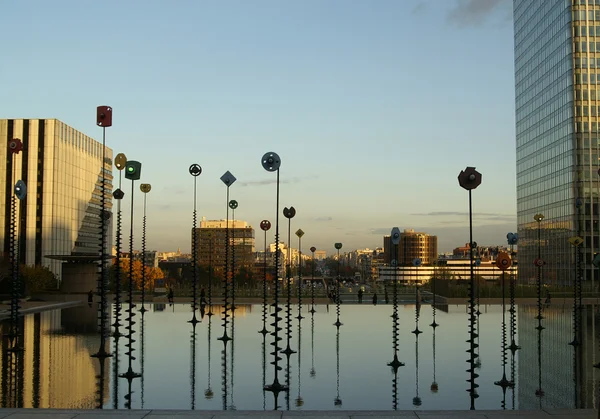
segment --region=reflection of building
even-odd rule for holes
[[[238,220],[229,220],[229,228],[227,229],[227,220],[210,220],[208,221],[203,218],[201,222],[200,227],[196,229],[198,242],[197,251],[197,263],[207,267],[211,264],[216,275],[222,275],[225,263],[226,245],[225,247],[227,230],[229,230],[229,239],[230,243],[229,252],[229,258],[233,256],[232,246],[235,246],[235,264],[236,274],[243,268],[252,270],[254,266],[254,229],[247,222]]]
[[[22,263],[30,265],[46,265],[60,277],[62,262],[43,258],[47,255],[99,254],[100,210],[102,166],[106,177],[106,208],[110,211],[112,207],[112,149],[106,148],[104,166],[102,162],[102,144],[61,122],[55,119],[2,119],[0,123],[0,138],[4,146],[0,148],[0,160],[5,163],[0,171],[0,182],[3,186],[0,202],[0,240],[4,255],[8,255],[9,240],[10,202],[13,184],[20,178],[27,185],[27,198],[18,202],[19,232],[19,255]],[[7,143],[14,138],[19,138],[23,143],[23,150],[14,157],[15,168],[11,158],[7,158]],[[111,247],[112,227],[109,219],[107,243],[107,252]],[[15,178],[11,178],[13,171]]]
[[[81,318],[82,311],[70,312],[71,308],[37,313],[24,316],[23,325],[23,362],[24,368],[19,371],[23,378],[20,393],[23,407],[92,409],[96,407],[97,397],[97,382],[96,377],[99,373],[99,361],[90,355],[97,352],[99,344],[97,333],[85,335],[74,335],[64,332],[64,324],[68,323],[72,325]],[[108,386],[109,380],[105,379],[104,402],[108,400],[109,395]],[[95,320],[97,311],[86,306],[81,308],[91,312]],[[1,365],[2,371],[5,371],[8,365]],[[3,354],[5,348],[0,348]],[[110,371],[106,367],[106,374]],[[5,389],[4,385],[0,388]]]
[[[572,319],[569,314],[570,310],[564,310],[563,305],[544,308],[542,324],[545,328],[541,333],[541,372],[542,388],[545,394],[541,401],[542,408],[595,408],[593,390],[595,380],[592,375],[596,371],[593,367],[595,352],[599,342],[593,333],[595,306],[589,305],[584,307],[582,325],[582,344],[578,351],[578,373],[576,381],[574,377],[574,348],[568,344],[573,340]],[[537,318],[537,305],[518,305],[518,344],[522,347],[518,352],[518,378],[517,385],[519,410],[539,409],[540,401],[536,394],[539,384]],[[578,400],[578,406],[575,405],[576,391]]]
[[[398,246],[398,265],[412,265],[414,258],[420,258],[422,265],[431,265],[437,258],[437,236],[432,236],[428,234],[420,232],[416,232],[411,229],[405,229],[400,235],[400,242]],[[384,236],[384,259],[385,263],[389,263],[396,258],[394,245],[392,245],[390,235]]]
[[[534,6],[529,0],[514,0],[516,133],[518,245],[521,265],[519,280],[528,281],[537,276],[534,262],[540,245],[544,262],[544,281],[557,284],[570,283],[573,277],[573,250],[567,239],[576,234],[584,238],[586,280],[597,276],[597,271],[591,263],[594,253],[598,251],[599,206],[598,195],[600,188],[598,149],[599,130],[597,101],[600,97],[597,81],[600,59],[595,28],[600,16],[599,10],[586,1],[538,0]],[[538,226],[534,218],[537,213],[545,216],[541,224],[541,240],[538,242]],[[580,214],[576,206],[577,198],[581,199]]]

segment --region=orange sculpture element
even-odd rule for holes
[[[11,140],[10,139],[8,149],[9,147],[9,153],[14,154],[18,154],[23,148],[23,144],[21,140],[17,138],[15,138]]]
[[[505,252],[499,252],[499,253],[496,259],[496,265],[500,270],[504,271],[511,267],[512,263],[510,256]]]

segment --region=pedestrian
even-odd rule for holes
[[[93,290],[90,290],[88,293],[88,306],[91,307],[92,307],[94,293]]]
[[[200,293],[200,301],[201,305],[206,304],[206,295],[205,290],[202,286]]]
[[[377,294],[378,293],[374,293],[373,295],[372,302],[373,300],[373,305],[375,305],[376,307],[378,299]]]
[[[385,303],[388,304],[389,304],[389,299],[388,294],[387,287],[384,286],[384,295]]]
[[[168,300],[169,304],[173,305],[173,300],[174,296],[173,289],[171,288],[169,288],[168,295]]]
[[[363,291],[362,288],[359,288],[358,293],[358,300],[359,304],[362,304]]]

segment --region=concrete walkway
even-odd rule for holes
[[[262,418],[275,419],[373,419],[377,418],[390,419],[396,418],[407,419],[511,419],[519,418],[532,419],[596,419],[599,413],[594,410],[556,410],[522,411],[501,410],[491,411],[200,411],[178,410],[105,410],[21,409],[0,409],[0,419],[39,419],[43,418],[66,419],[76,418],[81,419],[106,419],[114,417],[121,417],[131,419],[191,419],[195,418],[208,419],[226,419],[247,418],[258,419]]]
[[[77,300],[73,301],[60,302],[50,301],[24,301],[20,303],[20,309],[19,311],[21,315],[25,315],[39,312],[80,306],[86,304],[86,302],[82,300]],[[10,305],[0,304],[0,320],[10,318]]]

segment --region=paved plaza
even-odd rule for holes
[[[56,409],[0,409],[0,419],[39,419],[43,418],[66,419],[105,419],[115,417],[134,419],[228,419],[246,418],[257,419],[263,418],[274,419],[373,419],[378,418],[391,419],[396,418],[407,419],[411,418],[418,419],[513,419],[517,418],[534,419],[598,419],[598,412],[594,410],[558,410],[514,411],[510,410],[478,411],[201,411],[179,410],[72,410]]]

